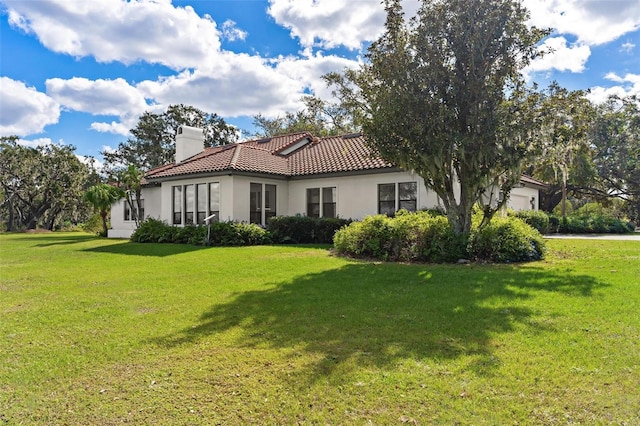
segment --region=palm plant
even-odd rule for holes
[[[124,197],[124,193],[121,189],[105,183],[100,183],[89,188],[84,197],[87,202],[89,202],[100,215],[102,219],[103,227],[103,235],[106,236],[108,231],[107,218],[112,204]]]

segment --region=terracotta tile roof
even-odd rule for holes
[[[538,180],[526,175],[522,175],[520,179],[520,182],[525,184],[529,184],[534,186],[538,186],[542,188],[544,188],[548,187],[548,184],[544,182]]]
[[[371,150],[365,145],[364,136],[359,136],[347,138],[341,136],[323,138],[297,151],[290,156],[290,176],[296,176],[339,172],[380,169],[393,167],[393,165],[376,156],[371,155]]]
[[[257,147],[268,151],[273,154],[280,152],[302,140],[306,138],[314,139],[313,135],[307,132],[298,132],[295,133],[270,137],[261,139],[242,142],[243,145]]]
[[[365,142],[364,137],[359,134],[329,137],[319,139],[306,132],[297,133],[244,142],[223,146],[207,148],[202,152],[180,163],[167,165],[151,170],[145,176],[150,180],[161,178],[183,176],[193,174],[227,171],[238,171],[271,174],[286,176],[298,176],[390,168],[394,166],[372,154]],[[309,142],[296,149],[306,138]],[[286,155],[288,149],[295,149]]]

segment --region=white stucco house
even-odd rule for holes
[[[205,218],[215,215],[213,220],[247,222],[265,225],[270,217],[278,215],[299,215],[359,219],[376,213],[392,213],[402,208],[409,210],[438,207],[440,203],[436,194],[425,187],[422,179],[414,173],[405,171],[372,154],[365,144],[362,134],[317,138],[306,132],[296,133],[215,147],[204,148],[203,130],[182,125],[176,136],[176,151],[175,162],[146,172],[142,196],[143,209],[142,217],[153,217],[178,226],[204,223]],[[539,193],[545,184],[523,175],[519,186],[513,189],[507,206],[516,210],[538,209]],[[109,237],[128,238],[136,228],[129,207],[123,199],[112,206]]]

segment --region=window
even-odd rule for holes
[[[307,216],[312,217],[329,217],[336,218],[336,187],[326,187],[324,188],[307,188]]]
[[[264,224],[266,224],[269,218],[276,216],[276,185],[265,185],[265,203],[264,201],[265,211]]]
[[[196,184],[196,193],[197,215],[197,224],[204,224],[204,220],[207,216],[207,184]]]
[[[185,185],[185,224],[190,225],[194,224],[195,195],[195,190],[194,185]]]
[[[172,187],[172,224],[177,225],[182,225],[205,224],[205,217],[215,214],[213,221],[219,221],[220,199],[220,184],[217,182],[206,184],[206,183],[175,186]]]
[[[320,217],[320,188],[308,188],[307,191],[307,216],[312,217]]]
[[[136,199],[132,199],[133,207],[133,212],[129,203],[125,198],[124,207],[124,221],[132,221],[136,219],[137,216],[140,220],[144,219],[144,201],[142,198],[140,201],[140,211],[138,215],[134,215],[138,207]]]
[[[264,225],[267,223],[268,219],[277,215],[276,208],[276,185],[254,183],[250,183],[250,223]]]
[[[336,210],[336,187],[327,187],[322,189],[322,216],[324,217],[335,218],[337,213]]]
[[[396,212],[395,203],[395,184],[378,184],[378,213],[382,214],[391,215]]]
[[[254,183],[250,183],[250,223],[261,224],[262,222],[262,184]]]
[[[417,211],[417,182],[405,182],[403,183],[378,184],[378,212],[381,214],[391,215],[400,209],[405,209],[409,211]]]
[[[215,217],[211,220],[214,222],[219,222],[220,198],[220,183],[209,183],[209,215],[215,214]]]
[[[173,192],[172,196],[173,200],[173,224],[176,225],[182,224],[182,207],[183,203],[182,198],[182,186],[172,186]]]
[[[398,205],[398,209],[405,209],[409,211],[417,211],[417,182],[407,182],[405,183],[399,183],[398,186],[399,200]]]
[[[129,203],[128,200],[125,199],[124,204],[124,219],[125,221],[129,221],[134,220],[134,218],[131,213],[131,208]]]

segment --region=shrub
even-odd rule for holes
[[[409,213],[405,211],[398,211],[393,219],[384,215],[368,216],[360,222],[354,222],[336,232],[334,239],[334,245],[337,253],[356,256],[372,257],[384,260],[417,261],[439,262],[454,261],[466,254],[465,241],[455,236],[446,218],[442,215],[434,216],[428,212],[422,212]]]
[[[81,229],[86,232],[98,235],[105,237],[104,232],[102,221],[102,218],[99,213],[95,213],[88,218],[81,226]]]
[[[231,228],[234,230],[237,236],[237,240],[240,241],[240,245],[259,245],[271,243],[271,240],[269,232],[258,225],[254,224],[240,223],[230,223]]]
[[[208,230],[207,226],[197,226],[191,225],[183,227],[171,226],[160,220],[150,218],[141,223],[140,227],[132,234],[130,241],[144,243],[171,243],[201,245],[205,245],[207,241]],[[269,233],[258,225],[229,222],[216,222],[211,224],[209,244],[213,246],[232,246],[268,244],[271,240]]]
[[[335,218],[314,218],[306,216],[280,216],[269,219],[267,230],[272,234],[273,241],[280,243],[306,243],[331,244],[336,231],[351,222],[350,220]]]
[[[563,218],[554,216],[550,217],[550,227],[552,232],[567,233],[624,233],[633,232],[635,228],[633,224],[624,220],[604,214],[599,213],[594,209],[590,208],[583,210],[579,210],[575,213]]]
[[[477,259],[499,262],[516,262],[538,260],[543,258],[546,249],[544,241],[540,233],[535,229],[516,217],[500,218],[496,217],[488,225],[471,233],[469,244],[469,252]]]
[[[463,238],[456,237],[446,217],[439,213],[433,213],[429,211],[410,213],[399,211],[392,223],[396,239],[394,243],[397,247],[397,258],[404,261],[419,260],[417,261],[440,262],[454,261],[466,256],[465,242]]]
[[[537,210],[525,210],[521,211],[515,212],[515,216],[529,225],[540,232],[541,234],[545,234],[549,232],[550,223],[549,216],[545,212]]]
[[[313,218],[306,216],[279,216],[270,218],[267,229],[270,231],[275,241],[283,243],[310,243],[314,242],[313,233],[314,224]]]
[[[384,215],[366,216],[361,222],[354,222],[338,231],[334,237],[334,245],[337,252],[343,254],[371,257],[387,260],[392,250],[393,238],[393,231],[391,225],[391,218]]]
[[[334,218],[319,218],[314,220],[314,243],[323,244],[332,244],[336,232],[340,229],[348,225],[352,222],[350,219]]]
[[[164,222],[153,218],[149,218],[141,223],[139,227],[134,232],[131,237],[131,241],[140,243],[161,242],[172,242],[174,237],[167,238],[171,231],[171,227]]]

